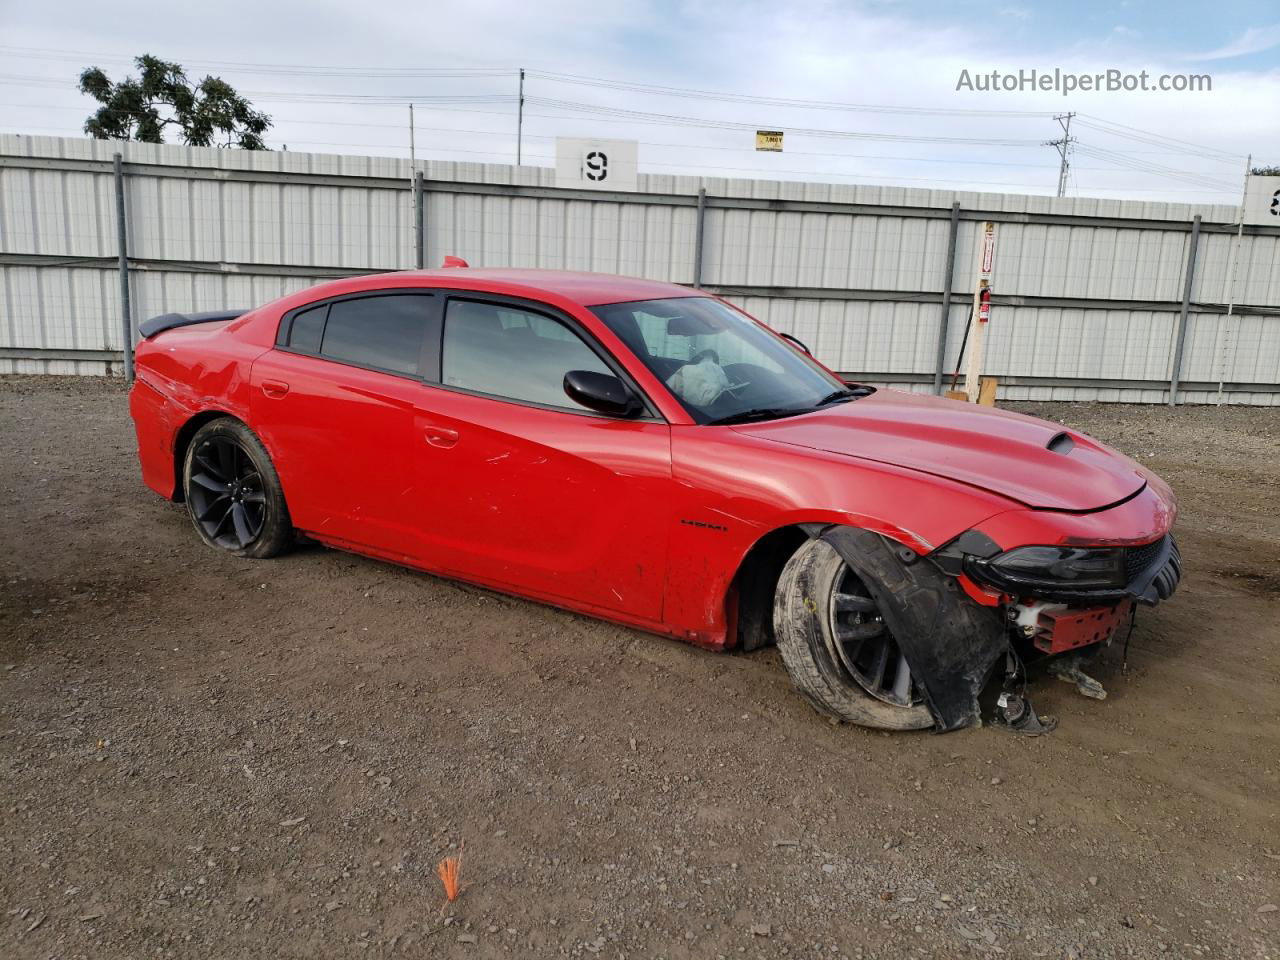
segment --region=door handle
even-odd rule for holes
[[[285,382],[276,380],[263,380],[261,387],[263,392],[267,397],[275,399],[284,397],[289,392],[289,384]]]
[[[424,430],[425,439],[430,444],[437,447],[446,448],[454,446],[460,437],[458,431],[438,426],[426,426]]]

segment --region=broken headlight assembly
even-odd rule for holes
[[[965,570],[975,579],[1012,594],[1033,594],[1046,591],[1101,592],[1123,591],[1128,581],[1124,550],[1120,548],[1049,546],[1023,546],[983,559],[971,555],[965,558]]]

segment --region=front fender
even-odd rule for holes
[[[872,594],[889,629],[922,691],[940,733],[972,725],[979,717],[979,695],[1008,645],[1007,630],[1000,611],[974,603],[955,581],[930,560],[872,531],[841,526],[826,528],[818,535],[838,552]]]
[[[724,647],[728,631],[726,604],[734,578],[751,549],[776,530],[807,525],[857,527],[889,538],[925,555],[956,536],[1015,505],[1011,500],[961,483],[911,470],[745,436],[729,428],[671,426],[674,490],[664,620],[675,634],[705,646]]]

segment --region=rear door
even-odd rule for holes
[[[426,481],[415,460],[419,435],[415,429],[424,369],[436,367],[441,297],[424,290],[389,290],[340,297],[292,311],[283,318],[276,348],[256,360],[251,373],[254,390],[253,422],[273,455],[295,526],[321,539],[353,545],[406,560],[419,546],[414,507],[426,493]]]
[[[420,475],[433,491],[419,503],[421,537],[434,565],[470,579],[554,600],[561,599],[656,622],[661,618],[672,481],[669,426],[654,413],[630,421],[593,413],[566,397],[562,384],[568,370],[585,369],[627,376],[576,319],[527,301],[468,294],[449,297],[443,319],[440,384],[423,386],[418,409]]]

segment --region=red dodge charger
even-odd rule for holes
[[[1009,412],[843,382],[802,347],[717,298],[673,284],[593,274],[509,269],[444,269],[352,278],[323,284],[246,312],[170,314],[143,323],[130,402],[144,481],[157,493],[185,503],[199,537],[213,547],[252,559],[280,555],[301,537],[723,650],[777,644],[794,682],[819,711],[877,728],[952,730],[979,721],[982,689],[1001,668],[1006,681],[997,716],[1035,732],[1036,717],[1017,696],[1030,658],[1078,659],[1109,642],[1130,623],[1135,603],[1153,604],[1173,594],[1182,564],[1172,536],[1176,501],[1165,483],[1130,459],[1080,433]]]

